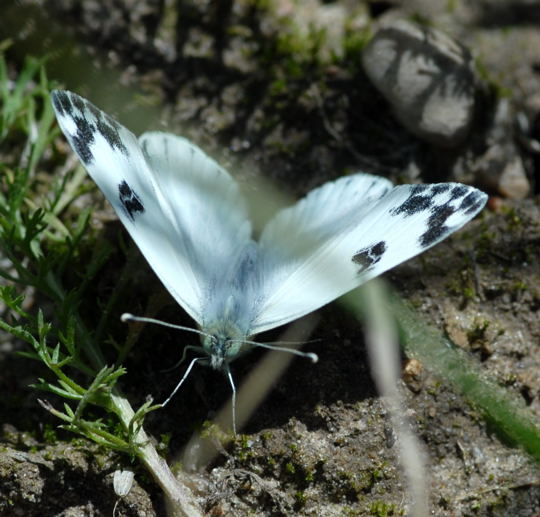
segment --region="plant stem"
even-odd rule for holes
[[[169,502],[172,515],[176,517],[202,517],[203,513],[189,488],[182,483],[174,476],[165,460],[160,457],[141,425],[132,440],[137,446],[136,453],[153,477],[163,490]],[[106,361],[100,349],[90,337],[90,334],[78,316],[76,320],[79,332],[76,334],[83,339],[83,349],[96,371],[102,370],[106,365]],[[129,402],[116,385],[111,392],[111,409],[120,419],[125,429],[129,429],[135,414]],[[54,275],[50,274],[47,278],[49,287],[60,299],[65,297],[62,287]]]
[[[201,517],[203,514],[190,489],[178,480],[176,478],[165,461],[160,457],[145,431],[140,427],[136,434],[135,440],[138,445],[138,456],[152,475],[154,479],[161,487],[170,503],[170,509],[174,517]],[[133,410],[125,397],[115,388],[111,395],[112,402],[122,422],[127,429],[132,421],[134,414]]]

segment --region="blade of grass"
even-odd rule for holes
[[[476,361],[464,351],[457,347],[437,329],[429,325],[405,302],[394,293],[389,299],[388,308],[398,322],[403,343],[408,356],[419,360],[428,368],[450,384],[482,411],[488,421],[503,438],[513,444],[522,448],[540,464],[540,427],[526,408],[522,399],[514,395],[488,378]]]

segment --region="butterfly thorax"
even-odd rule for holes
[[[202,337],[202,346],[204,350],[208,355],[210,359],[210,366],[215,369],[223,369],[225,365],[235,359],[241,353],[246,335],[235,324],[228,321],[223,321],[210,326],[206,326],[203,331],[208,334]]]
[[[226,369],[226,365],[236,358],[241,353],[245,351],[245,341],[249,334],[249,323],[251,316],[241,292],[234,288],[234,281],[229,288],[234,292],[225,298],[215,297],[206,304],[207,309],[206,313],[207,319],[201,323],[201,329],[205,334],[202,338],[202,348],[209,357],[210,366],[215,369]]]

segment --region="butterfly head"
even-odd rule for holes
[[[215,369],[220,370],[224,369],[226,365],[236,358],[242,352],[244,341],[247,336],[239,330],[236,325],[228,323],[223,323],[204,329],[205,334],[201,338],[203,351],[208,354],[210,366]]]

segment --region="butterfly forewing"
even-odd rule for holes
[[[322,306],[367,281],[438,243],[474,217],[484,205],[488,197],[479,190],[461,184],[405,185],[389,189],[389,182],[363,174],[357,174],[324,185],[290,208],[280,212],[270,221],[261,238],[262,275],[264,279],[262,291],[266,296],[252,323],[252,331],[256,333],[287,323]],[[374,182],[372,187],[374,195],[370,196],[370,181]]]
[[[161,190],[153,171],[149,166],[137,139],[131,132],[86,100],[73,93],[64,91],[53,91],[53,104],[60,127],[90,175],[102,191],[150,264],[165,286],[190,315],[197,321],[201,320],[204,277],[200,275],[186,250],[185,241],[187,237],[169,211],[163,208],[168,207],[167,193]]]

